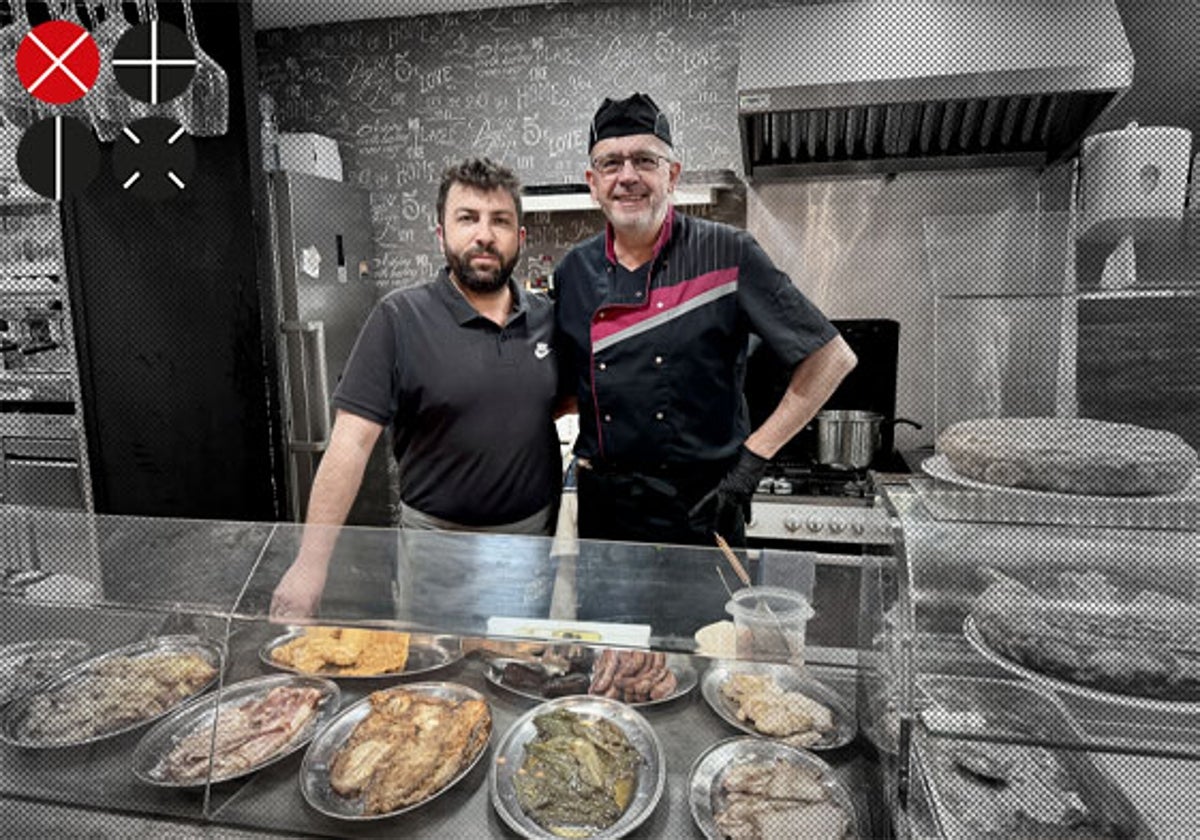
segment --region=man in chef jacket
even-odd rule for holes
[[[669,199],[681,177],[668,119],[648,95],[637,93],[623,100],[605,99],[591,122],[586,180],[607,221],[606,230],[572,248],[556,269],[556,311],[564,392],[577,398],[581,426],[574,452],[578,457],[578,528],[580,538],[712,545],[714,530],[734,544],[742,543],[748,504],[770,458],[809,422],[856,363],[856,357],[837,331],[745,231],[679,213]],[[751,429],[742,392],[749,334],[758,334],[792,370],[790,385],[776,409],[759,428]]]
[[[605,99],[591,120],[586,180],[608,223],[604,231],[572,248],[555,271],[561,390],[578,402],[577,473],[578,535],[578,616],[586,619],[651,624],[658,635],[690,634],[701,624],[724,617],[725,589],[715,567],[714,534],[742,545],[750,501],[770,458],[813,418],[857,360],[835,328],[774,264],[747,232],[677,212],[670,199],[681,175],[668,119],[649,96],[637,93],[623,100]],[[792,371],[790,384],[776,409],[760,427],[751,430],[743,391],[749,336],[758,335]]]

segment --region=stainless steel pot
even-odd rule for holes
[[[903,423],[920,429],[921,425],[913,421],[900,418],[888,419],[879,413],[859,410],[828,410],[817,413],[818,451],[818,462],[823,465],[844,469],[864,469],[870,465],[880,448],[881,430],[885,424]]]

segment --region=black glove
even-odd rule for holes
[[[742,512],[744,522],[749,520],[751,499],[770,460],[762,457],[751,451],[743,445],[740,450],[738,460],[717,486],[703,497],[689,512],[689,516],[694,518],[715,500],[715,520],[718,527],[724,530],[732,531],[731,525],[739,508]]]

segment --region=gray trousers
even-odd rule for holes
[[[494,527],[464,527],[402,505],[396,543],[398,548],[392,591],[397,619],[420,626],[460,635],[483,635],[490,616],[547,617],[558,562],[551,557],[554,505],[516,522]],[[452,616],[453,626],[446,626],[447,616]],[[465,538],[461,532],[479,534]]]
[[[492,526],[473,526],[463,525],[427,514],[401,503],[400,524],[402,528],[418,530],[429,530],[536,535],[552,535],[554,522],[550,519],[555,510],[555,505],[549,505],[529,516],[515,522]]]

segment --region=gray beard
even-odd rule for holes
[[[614,231],[631,236],[640,236],[658,233],[667,215],[667,207],[665,202],[662,207],[651,207],[648,216],[640,218],[635,221],[623,219],[618,222],[612,222]]]

